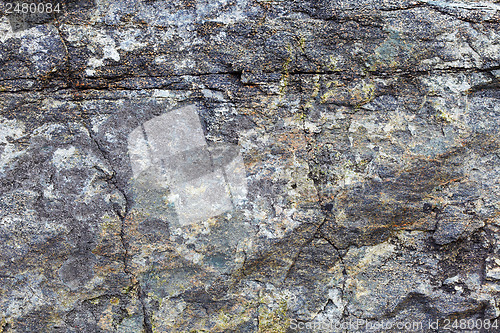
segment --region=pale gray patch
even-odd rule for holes
[[[167,201],[174,203],[180,225],[187,225],[213,217],[234,209],[235,205],[246,198],[247,188],[245,167],[237,146],[228,144],[207,145],[200,120],[196,108],[192,106],[186,106],[169,112],[148,121],[131,132],[128,138],[129,155],[135,180],[142,183],[141,179],[148,175],[147,183],[153,188],[167,188],[171,191]]]

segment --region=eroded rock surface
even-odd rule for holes
[[[64,12],[19,30],[3,12],[0,22],[0,332],[353,332],[348,323],[360,322],[359,331],[398,332],[397,323],[422,323],[422,332],[436,332],[430,323],[472,319],[494,323],[500,314],[500,149],[500,4],[496,1],[351,1],[274,1],[252,0],[118,1],[98,0],[67,3]],[[178,224],[172,192],[153,169],[135,178],[128,144],[133,131],[176,109],[194,104],[208,146],[225,145],[238,148],[246,172],[245,199],[222,213],[188,224]]]

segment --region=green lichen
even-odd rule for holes
[[[245,302],[236,308],[235,312],[235,308],[227,309],[228,308],[221,309],[217,315],[217,321],[216,326],[212,327],[211,332],[219,332],[236,329],[239,326],[244,323],[252,320],[255,309],[258,304],[254,301],[252,302]]]
[[[313,91],[310,97],[306,103],[305,106],[306,109],[309,109],[313,107],[313,103],[316,98],[319,94],[321,86],[320,77],[319,75],[315,75],[314,80]]]
[[[339,93],[339,88],[343,86],[343,83],[340,82],[335,80],[336,81],[331,81],[327,82],[326,87],[329,90],[324,93],[321,97],[319,102],[323,104],[327,102],[329,98]],[[330,88],[333,84],[333,88],[331,90]]]
[[[290,319],[287,314],[288,308],[287,301],[283,298],[279,303],[278,307],[274,310],[270,310],[267,305],[263,304],[259,307],[259,322],[258,333],[286,333],[290,325]]]
[[[109,216],[107,213],[102,216],[101,232],[106,233],[113,230],[113,229],[117,229],[117,223],[116,219]]]
[[[96,305],[100,303],[100,302],[99,298],[93,298],[95,299],[91,299],[88,301],[92,304]]]
[[[306,52],[305,51],[305,38],[302,36],[299,40],[299,48],[302,53]]]
[[[333,55],[330,55],[328,61],[327,66],[330,71],[335,71],[337,72],[342,70],[338,68],[337,65],[339,63],[339,59]]]
[[[358,111],[364,105],[372,101],[375,97],[375,85],[371,83],[367,85],[364,81],[363,84],[360,90],[359,91],[355,90],[350,90],[350,92],[353,96],[352,98],[358,101],[355,106],[353,110]]]
[[[131,284],[121,289],[121,293],[124,294],[128,294],[133,290],[134,286],[135,285]]]
[[[452,118],[450,114],[444,110],[439,108],[440,109],[437,109],[436,117],[440,120],[447,123],[451,123],[453,119]]]
[[[0,333],[3,333],[6,326],[7,326],[7,322],[5,318],[2,318],[0,322]]]
[[[280,82],[280,100],[285,93],[289,82],[290,73],[289,70],[289,66],[292,61],[292,53],[293,55],[292,47],[288,44],[287,48],[289,55],[287,59],[285,61],[282,66],[282,74]]]

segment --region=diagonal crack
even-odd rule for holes
[[[348,274],[344,260],[343,254],[339,248],[332,242],[322,235],[321,229],[328,219],[328,215],[333,213],[327,211],[323,209],[324,205],[323,199],[321,197],[321,192],[317,180],[313,177],[311,177],[309,172],[309,177],[315,187],[318,199],[319,209],[323,216],[321,222],[316,229],[311,239],[315,238],[320,238],[326,240],[334,249],[338,255],[342,271],[343,279],[342,277],[341,296],[341,300],[343,307],[342,317],[340,319],[340,323],[349,316],[347,304],[345,300],[346,288],[346,282],[348,278]],[[309,131],[306,128],[305,120],[306,116],[301,117],[301,122],[302,130],[305,136],[307,144],[307,151],[309,155],[313,150],[313,143],[308,138]],[[308,158],[307,162],[309,170],[311,170],[310,158]],[[344,255],[348,251],[349,247],[345,251]],[[304,108],[302,112],[306,113],[305,112]],[[302,105],[306,105],[303,102]],[[324,306],[326,307],[328,303]]]
[[[348,317],[348,312],[347,305],[348,305],[345,300],[346,288],[346,282],[349,277],[346,267],[346,264],[345,264],[343,255],[339,248],[332,242],[326,238],[322,237],[325,240],[335,249],[339,257],[339,261],[341,265],[343,277],[342,283],[341,294],[341,298],[343,306],[343,311],[342,316],[340,320],[341,321]]]

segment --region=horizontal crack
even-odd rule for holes
[[[120,79],[112,78],[95,78],[101,82],[90,83],[86,85],[79,86],[74,84],[52,89],[42,86],[33,89],[23,88],[10,90],[6,89],[0,90],[0,95],[5,94],[25,93],[34,92],[44,92],[46,91],[51,93],[61,91],[122,91],[155,90],[159,89],[182,90],[194,90],[192,89],[183,89],[168,87],[177,82],[166,82],[163,87],[159,81],[160,86],[154,88],[146,86],[136,88],[108,86],[112,84],[118,84],[127,79],[137,79],[158,78],[162,79],[177,78],[202,77],[213,75],[225,75],[241,77],[242,71],[229,71],[227,72],[198,73],[163,76],[140,76],[120,77]],[[439,69],[437,68],[425,70],[417,70],[403,69],[385,72],[381,71],[372,71],[365,75],[357,75],[347,71],[290,71],[289,76],[300,75],[335,75],[341,77],[348,75],[358,77],[364,77],[368,76],[377,78],[414,76],[422,76],[437,73],[480,73],[489,72],[500,69],[500,65],[482,68],[452,67]],[[268,72],[267,75],[280,74],[277,72]],[[1,79],[0,84],[5,81],[12,81],[9,79]],[[31,78],[24,80],[34,80]],[[273,82],[263,82],[266,83],[275,83]]]

